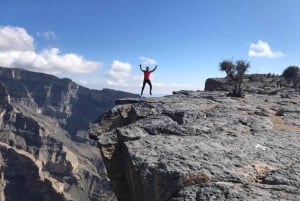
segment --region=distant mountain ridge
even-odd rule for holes
[[[87,130],[89,124],[91,120],[95,120],[98,116],[106,111],[114,105],[114,100],[124,97],[137,97],[139,96],[130,93],[108,89],[98,90],[93,90],[80,86],[71,80],[66,78],[60,79],[55,76],[37,72],[33,72],[21,69],[13,68],[6,68],[0,67],[0,80],[6,87],[8,93],[12,101],[21,103],[36,110],[38,112],[45,115],[57,118],[61,127],[67,130],[71,134],[72,138],[75,137],[77,131],[82,130]]]
[[[98,150],[88,138],[87,133],[88,125],[97,119],[100,114],[110,109],[115,104],[115,99],[127,97],[138,97],[138,95],[108,89],[100,90],[91,90],[81,86],[69,79],[60,79],[55,76],[18,69],[0,68],[0,201],[63,201],[67,200],[80,201],[95,201],[113,198],[110,186],[105,173],[103,162]]]

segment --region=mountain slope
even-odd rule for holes
[[[89,123],[97,118],[101,114],[106,111],[114,105],[114,100],[123,97],[139,97],[136,95],[124,92],[107,89],[99,90],[91,90],[81,86],[68,79],[60,79],[52,75],[28,71],[20,69],[0,68],[0,80],[5,86],[12,101],[29,107],[33,109],[37,112],[47,116],[54,117],[58,120],[60,126],[70,133],[72,138],[76,137],[76,132],[80,130],[87,130]]]

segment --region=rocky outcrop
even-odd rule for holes
[[[244,76],[243,87],[246,93],[268,94],[273,95],[271,94],[277,93],[281,91],[285,91],[287,89],[291,89],[291,88],[290,84],[286,83],[283,78],[277,75],[267,74],[249,74]],[[205,83],[205,91],[231,91],[232,89],[232,83],[230,83],[230,81],[225,78],[208,78]]]
[[[300,149],[300,124],[299,120],[300,108],[300,94],[293,92],[279,92],[273,95],[247,94],[243,99],[227,97],[226,92],[203,92],[181,91],[168,96],[158,98],[136,99],[123,99],[116,101],[116,106],[106,113],[94,124],[90,128],[90,138],[97,140],[111,182],[119,201],[184,201],[219,200],[300,200],[300,157],[299,153]]]
[[[205,83],[205,91],[227,91],[232,90],[232,88],[229,84],[227,80],[228,79],[222,78],[208,78]]]
[[[66,200],[79,201],[87,201],[110,200],[114,198],[99,151],[94,142],[88,139],[87,130],[89,123],[95,120],[97,116],[110,108],[113,104],[115,98],[133,96],[137,95],[106,89],[101,91],[85,89],[68,79],[59,79],[54,76],[26,71],[19,69],[12,69],[0,68],[0,201],[62,201]]]

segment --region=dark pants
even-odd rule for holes
[[[146,84],[147,83],[150,87],[150,95],[152,95],[152,85],[150,80],[146,80],[144,79],[142,88],[141,92],[141,96],[143,94],[144,88]]]

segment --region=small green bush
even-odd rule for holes
[[[238,60],[234,63],[233,61],[229,60],[224,60],[219,64],[220,68],[221,71],[225,71],[227,75],[227,80],[228,78],[231,82],[233,86],[233,90],[231,94],[229,95],[236,97],[243,97],[245,96],[243,86],[243,80],[246,72],[250,66],[250,63],[246,61],[242,60]]]

